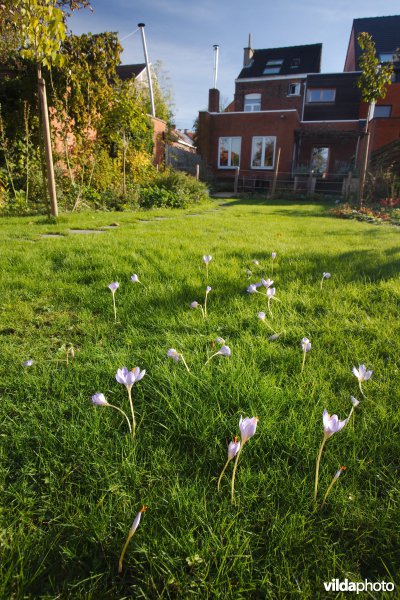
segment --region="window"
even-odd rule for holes
[[[300,94],[301,88],[301,84],[299,83],[290,83],[288,89],[288,95],[291,96],[299,96]]]
[[[328,172],[329,152],[329,147],[315,147],[312,149],[311,160],[311,169],[318,174],[322,174]]]
[[[221,137],[219,139],[218,168],[232,168],[240,165],[240,159],[241,137]]]
[[[246,112],[259,111],[261,110],[261,94],[246,94],[244,100],[244,111]]]
[[[309,88],[307,91],[307,103],[313,103],[334,102],[335,98],[336,90],[332,88]]]
[[[391,116],[391,112],[392,106],[390,105],[375,105],[373,116],[373,118],[387,118]]]
[[[283,59],[271,59],[267,61],[266,66],[264,69],[263,74],[279,74],[283,63]]]
[[[393,62],[394,58],[394,53],[392,52],[387,52],[383,53],[380,53],[379,55],[379,59],[381,63],[389,63]]]
[[[274,165],[274,161],[275,149],[276,138],[271,136],[266,136],[262,137],[257,136],[252,138],[252,149],[251,168],[258,169],[272,169]]]
[[[300,58],[293,58],[291,62],[290,68],[293,69],[298,68],[300,66],[300,62],[301,62]]]

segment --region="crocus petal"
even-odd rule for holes
[[[274,296],[275,296],[276,289],[274,288],[268,288],[267,291],[267,296],[270,298]]]
[[[222,337],[218,337],[215,339],[215,343],[223,345],[225,345],[225,341]]]
[[[117,282],[113,282],[108,285],[108,286],[111,291],[114,292],[119,288],[119,283]]]
[[[251,417],[253,418],[246,417],[244,420],[241,415],[239,423],[239,427],[241,434],[241,439],[243,445],[245,443],[255,434],[258,422],[258,417]]]
[[[220,348],[220,349],[218,353],[224,356],[228,356],[227,357],[231,356],[231,350],[228,346],[224,345]]]
[[[273,285],[274,281],[268,278],[269,279],[261,279],[261,283],[264,287],[268,288]]]
[[[238,452],[240,448],[241,442],[236,438],[228,444],[228,459],[231,460],[235,457]]]
[[[108,405],[108,403],[103,393],[96,393],[96,394],[92,396],[92,403],[93,405],[104,406]]]
[[[206,291],[207,295],[212,289],[210,286],[207,286]]]
[[[179,362],[180,358],[180,356],[178,352],[174,349],[172,348],[167,351],[167,357],[172,358],[175,362]]]
[[[32,366],[34,361],[31,359],[29,359],[23,363],[24,368],[25,367],[29,367]]]
[[[193,301],[190,305],[191,308],[196,309],[199,305],[200,304],[196,301]]]
[[[203,257],[203,261],[206,265],[207,264],[212,260],[212,256],[210,255],[204,255]]]
[[[131,277],[131,281],[134,283],[139,282],[139,279],[137,274],[133,274]]]
[[[359,399],[358,401],[354,396],[351,396],[351,402],[354,407],[357,407],[360,403]]]
[[[257,288],[255,284],[250,284],[252,285],[248,286],[247,291],[248,293],[253,294],[257,292]]]
[[[273,260],[276,258],[277,254],[276,252],[272,252],[271,255]]]
[[[360,376],[359,372],[355,366],[354,365],[352,371],[356,378],[359,379],[360,377]]]
[[[117,370],[116,377],[117,382],[122,383],[120,384],[126,385],[127,381],[128,370],[125,366],[120,369]]]
[[[259,312],[258,315],[258,319],[264,321],[266,317],[266,316],[265,312]]]

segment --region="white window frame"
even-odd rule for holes
[[[311,87],[307,89],[307,95],[306,102],[309,104],[319,104],[319,103],[323,104],[334,103],[336,98],[336,88],[323,88]],[[328,91],[333,92],[333,99],[328,99],[330,100],[323,99],[324,92],[325,92]],[[319,91],[319,99],[315,100],[311,98],[311,93],[318,91]]]
[[[244,99],[244,112],[257,112],[261,110],[261,93],[253,93],[251,94],[245,94]],[[248,103],[246,109],[246,101],[250,102]],[[255,101],[259,101],[258,102],[256,106]],[[254,107],[257,106],[256,108]]]
[[[296,96],[300,96],[301,94],[301,83],[299,82],[291,82],[293,83],[289,83],[287,96],[288,95],[290,97]],[[291,87],[294,86],[298,90],[294,93],[291,93]]]
[[[252,170],[273,170],[275,165],[276,141],[276,136],[253,136],[252,139],[251,156],[251,160],[250,165]],[[262,152],[261,150],[262,166],[253,166],[253,157],[256,140],[262,139]],[[272,165],[270,166],[265,166],[264,164],[265,160],[265,156],[266,140],[273,140],[274,148],[273,146]]]
[[[220,136],[218,144],[218,169],[234,169],[240,167],[241,155],[241,136]],[[225,139],[229,140],[228,160],[229,164],[227,165],[220,165],[221,141]],[[239,140],[239,165],[232,165],[232,140]]]

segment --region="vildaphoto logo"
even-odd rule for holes
[[[359,593],[367,591],[382,592],[386,591],[390,592],[394,591],[395,587],[394,583],[382,581],[378,582],[371,582],[367,580],[359,582],[349,581],[347,578],[342,581],[338,579],[333,579],[328,582],[324,582],[324,587],[327,592],[352,592]]]

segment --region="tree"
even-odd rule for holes
[[[359,207],[362,207],[366,172],[368,163],[369,145],[369,121],[372,116],[375,104],[377,100],[385,98],[387,91],[387,86],[391,84],[391,80],[393,72],[393,64],[382,64],[376,54],[375,44],[370,34],[366,32],[361,32],[357,38],[358,43],[363,52],[359,61],[359,65],[362,72],[357,84],[361,91],[361,99],[368,104],[368,111],[366,123],[364,131],[364,145],[359,178],[359,186],[358,199]]]
[[[47,170],[47,181],[51,207],[51,215],[57,216],[58,212],[53,163],[45,81],[42,77],[42,67],[48,67],[61,65],[65,59],[59,52],[61,44],[66,36],[66,29],[63,12],[56,5],[55,0],[16,0],[15,4],[14,19],[20,38],[20,55],[24,58],[34,61],[37,67],[38,88]]]

